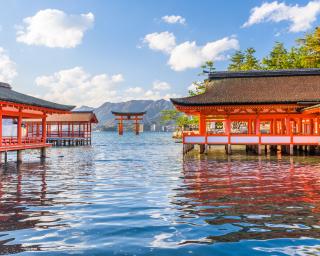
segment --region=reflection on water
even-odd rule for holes
[[[287,255],[319,255],[320,219],[320,157],[277,158],[277,157],[262,158],[240,154],[229,157],[222,155],[196,156],[181,157],[181,145],[172,142],[169,134],[143,134],[139,136],[126,135],[120,138],[111,133],[95,133],[93,147],[69,148],[53,148],[49,150],[49,159],[44,163],[40,163],[35,154],[24,164],[17,166],[12,163],[0,172],[0,254],[19,253],[23,255],[38,253],[57,255],[70,254],[97,255]]]
[[[233,232],[222,232],[209,234],[206,238],[205,243],[224,242],[237,242],[241,240],[255,239],[262,240],[279,238],[320,237],[320,164],[310,165],[291,161],[273,161],[245,160],[240,158],[227,161],[212,160],[204,159],[195,164],[194,160],[188,160],[183,164],[184,185],[177,189],[177,195],[174,203],[180,206],[178,210],[182,211],[181,218],[187,218],[190,225],[192,219],[201,217],[206,223],[215,227],[233,226]]]

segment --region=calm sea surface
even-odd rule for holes
[[[18,168],[12,163],[4,170],[0,170],[0,254],[17,253],[21,255],[41,254],[46,255],[214,255],[320,255],[320,157],[259,157],[236,153],[228,158],[223,154],[204,156],[190,155],[183,159],[182,154],[182,145],[174,143],[169,134],[145,133],[140,136],[129,134],[119,137],[114,133],[95,133],[93,147],[63,148],[53,148],[48,151],[48,158],[45,164],[41,164],[36,154],[25,156],[25,163]]]

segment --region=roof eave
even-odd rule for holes
[[[178,100],[174,99],[170,99],[171,101],[174,105],[185,106],[215,106],[240,105],[260,105],[279,104],[296,104],[298,105],[302,103],[295,101],[267,101],[253,102],[255,101],[249,102],[220,102],[200,103],[196,103],[182,102]],[[314,103],[320,103],[320,101],[314,101]]]

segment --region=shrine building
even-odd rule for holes
[[[4,152],[5,156],[5,163],[7,160],[7,151],[17,151],[17,162],[22,162],[22,151],[28,149],[41,149],[41,157],[45,157],[46,153],[46,148],[52,146],[46,142],[47,116],[54,114],[62,114],[69,113],[75,106],[71,106],[63,105],[47,101],[14,91],[9,84],[0,82],[0,157]],[[39,133],[30,135],[25,131],[25,122],[30,119],[37,119],[41,120],[39,123]]]
[[[296,69],[292,70],[250,71],[234,72],[224,71],[209,73],[205,92],[199,95],[181,98],[170,99],[178,110],[188,115],[199,117],[199,127],[198,131],[183,132],[184,154],[199,143],[201,153],[207,152],[207,145],[225,145],[227,153],[231,153],[231,145],[245,145],[251,148],[256,148],[257,153],[261,154],[262,146],[269,147],[283,146],[287,149],[288,153],[293,154],[294,150],[304,146],[313,147],[318,146],[320,142],[319,118],[320,108],[320,69]]]
[[[58,146],[70,146],[91,145],[92,139],[92,125],[98,123],[98,120],[96,116],[93,111],[73,111],[66,114],[55,114],[47,116],[47,125],[46,129],[47,133],[47,142],[53,145]],[[40,131],[41,124],[41,120],[28,119],[25,123],[26,129],[26,133],[28,137],[37,137]]]

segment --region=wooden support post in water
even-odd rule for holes
[[[46,147],[42,147],[41,149],[40,156],[42,158],[46,158]]]
[[[121,115],[118,126],[118,131],[119,135],[123,135],[123,118]]]
[[[226,147],[226,151],[227,155],[231,155],[232,153],[232,149],[231,144],[227,144]]]
[[[258,153],[257,151],[258,155],[260,155],[262,154],[262,145],[260,144],[258,144]]]
[[[290,144],[289,148],[290,146],[289,152],[291,156],[294,154],[294,149],[293,144]]]
[[[199,150],[200,154],[204,154],[205,152],[205,144],[199,144],[200,152]]]
[[[22,156],[22,152],[24,151],[20,150],[17,150],[17,163],[22,163],[23,157]]]

